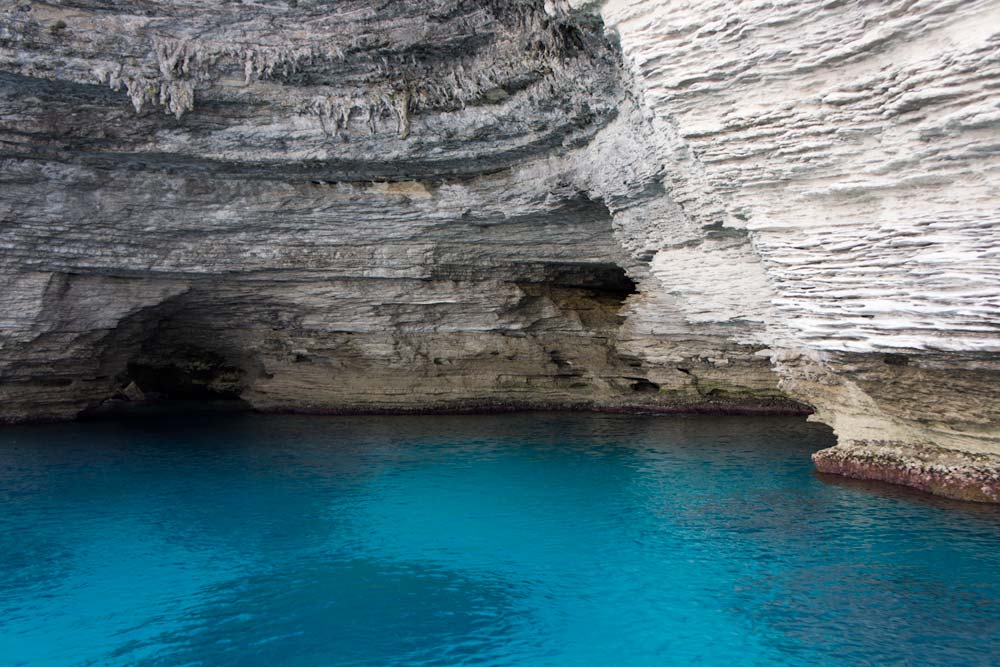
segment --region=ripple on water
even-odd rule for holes
[[[698,418],[539,413],[474,417],[322,418],[199,415],[8,428],[0,436],[0,665],[635,665],[994,665],[1000,663],[1000,514],[996,509],[949,502],[893,487],[832,479],[812,474],[808,454],[830,444],[829,431],[791,418]]]

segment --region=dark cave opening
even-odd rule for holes
[[[614,263],[575,263],[565,262],[545,264],[543,275],[543,282],[554,287],[575,288],[612,295],[623,301],[630,295],[637,293],[637,285],[621,266]]]
[[[655,394],[660,391],[661,385],[644,378],[626,378],[633,381],[631,385],[632,391],[639,393],[650,393]]]
[[[181,345],[160,355],[143,354],[127,363],[126,372],[128,380],[140,389],[147,400],[238,400],[242,389],[244,371],[230,362],[221,354],[191,345]]]
[[[101,407],[100,411],[141,406],[174,406],[184,410],[210,409],[223,403],[230,404],[220,409],[229,410],[236,406],[250,407],[239,398],[246,385],[246,365],[233,336],[223,335],[202,317],[192,316],[197,310],[190,307],[189,295],[169,299],[151,308],[140,311],[121,323],[112,337],[107,340],[103,367],[113,380],[113,392]]]

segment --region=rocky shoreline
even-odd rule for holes
[[[860,479],[880,481],[912,487],[933,494],[957,500],[992,503],[1000,502],[1000,456],[947,450],[931,445],[919,446],[903,443],[879,442],[852,442],[819,451],[812,456],[817,471]]]

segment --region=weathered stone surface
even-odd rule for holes
[[[722,332],[694,329],[649,307],[658,296],[632,293],[649,272],[617,242],[611,206],[631,208],[657,166],[634,159],[635,132],[646,131],[622,85],[620,57],[595,15],[553,16],[536,2],[301,3],[244,6],[194,2],[146,5],[91,2],[10,5],[2,22],[3,216],[4,333],[0,358],[2,417],[9,420],[73,416],[134,382],[149,394],[236,393],[260,409],[328,412],[533,407],[583,407],[766,412],[803,410],[778,391],[766,358]]]
[[[1000,392],[997,373],[1000,348],[1000,180],[1000,107],[996,93],[1000,72],[1000,6],[993,0],[865,3],[797,2],[752,3],[613,0],[601,3],[573,0],[579,11],[599,11],[619,42],[664,166],[659,183],[681,213],[647,217],[651,269],[689,322],[746,322],[734,338],[768,345],[784,391],[816,407],[814,418],[832,424],[842,445],[817,457],[821,469],[909,484],[937,492],[984,500],[996,497],[954,490],[968,485],[951,480],[931,483],[915,472],[938,450],[950,473],[969,466],[969,478],[994,479],[982,471],[1000,469]],[[879,466],[872,466],[863,443],[892,442],[878,450]]]
[[[911,443],[856,441],[821,450],[812,456],[818,471],[909,486],[949,498],[977,502],[1000,502],[1000,469],[997,465],[997,457],[929,446],[916,446]]]
[[[260,409],[320,412],[545,407],[769,412],[812,406],[841,439],[826,468],[865,477],[866,443],[880,443],[878,477],[928,488],[908,471],[930,451],[969,452],[983,471],[1000,458],[1000,267],[997,174],[1000,163],[1000,8],[994,0],[865,3],[644,0],[446,0],[236,3],[75,1],[0,5],[0,419],[67,418],[116,394],[132,382],[150,394],[238,394]]]

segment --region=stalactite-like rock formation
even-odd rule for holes
[[[69,418],[112,397],[238,395],[259,409],[325,412],[554,407],[742,412],[814,411],[837,431],[840,445],[815,456],[820,470],[901,482],[953,497],[1000,501],[1000,341],[1000,277],[997,172],[1000,150],[1000,9],[995,2],[741,3],[667,0],[247,2],[80,0],[0,3],[0,420]]]

